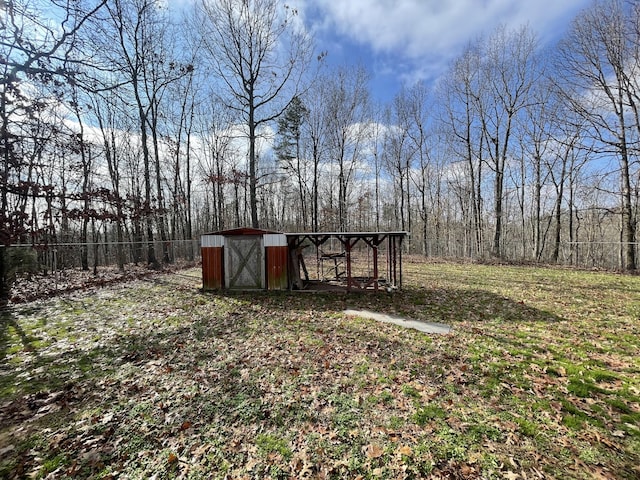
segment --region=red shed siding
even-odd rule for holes
[[[288,249],[286,236],[282,234],[272,233],[266,233],[263,238],[265,247],[266,265],[267,289],[272,290],[286,290],[288,287]]]
[[[286,290],[288,287],[288,246],[269,246],[265,248],[266,252],[267,272],[267,288],[270,290]]]
[[[224,288],[224,237],[213,234],[206,234],[201,237],[201,244],[203,279],[203,290],[211,290]]]
[[[223,247],[201,247],[202,258],[203,280],[203,288],[206,290],[211,290],[223,288],[224,269],[223,268],[224,263],[223,258]]]

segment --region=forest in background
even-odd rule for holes
[[[406,251],[431,256],[542,262],[637,270],[640,181],[640,4],[620,0],[598,0],[574,19],[565,37],[557,44],[543,49],[535,32],[526,26],[514,30],[503,27],[471,41],[434,86],[423,82],[405,85],[388,104],[373,100],[366,66],[330,66],[295,10],[279,0],[201,0],[183,8],[179,15],[161,0],[5,0],[0,6],[0,156],[1,209],[0,218],[0,296],[6,298],[14,245],[75,245],[80,266],[88,270],[91,244],[111,242],[120,269],[129,261],[157,267],[173,260],[169,245],[213,231],[245,225],[283,231],[410,231]]]

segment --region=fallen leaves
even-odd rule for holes
[[[78,268],[61,270],[44,275],[38,274],[33,274],[19,278],[11,285],[10,299],[11,303],[18,304],[71,292],[88,291],[92,289],[101,288],[123,282],[160,275],[157,271],[151,270],[144,266],[128,264],[125,272],[119,271],[116,266],[103,266],[95,276],[92,271],[84,271]]]
[[[363,448],[363,450],[365,454],[368,459],[376,459],[382,457],[384,454],[384,449],[378,445],[376,444],[370,444]]]
[[[411,288],[392,297],[350,297],[266,294],[200,295],[198,271],[189,278],[166,277],[105,288],[92,298],[79,295],[60,301],[44,301],[16,313],[16,323],[31,340],[27,350],[11,329],[6,348],[16,346],[0,369],[0,378],[17,392],[0,403],[0,470],[18,478],[32,472],[34,476],[124,478],[210,476],[222,472],[230,478],[370,478],[480,477],[543,478],[567,471],[576,477],[622,469],[632,477],[639,456],[631,450],[636,405],[617,395],[620,389],[637,396],[639,385],[624,369],[634,364],[628,353],[613,350],[600,354],[599,368],[616,368],[616,378],[590,382],[608,392],[576,399],[566,387],[575,375],[595,375],[586,363],[574,368],[586,351],[576,339],[590,338],[583,324],[553,320],[535,310],[536,300],[510,301],[507,293],[500,295],[466,288],[454,269],[448,271],[459,285],[429,289]],[[373,322],[349,320],[340,315],[346,301],[379,311],[400,312],[409,309],[416,316],[456,322],[456,335],[438,339]],[[592,461],[572,461],[585,451],[595,457]],[[431,282],[450,281],[439,272],[429,277]],[[582,422],[582,429],[571,431],[570,420]],[[589,423],[588,414],[603,424]],[[615,328],[626,328],[621,320]]]
[[[401,455],[408,456],[406,457],[411,457],[413,453],[412,447],[405,445],[397,449],[396,452]]]

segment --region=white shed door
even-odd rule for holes
[[[262,236],[235,236],[237,237],[226,237],[224,250],[225,260],[225,282],[228,289],[264,289],[264,260]]]

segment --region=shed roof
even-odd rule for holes
[[[205,233],[202,235],[215,235],[228,236],[251,235],[277,234],[281,234],[281,232],[267,230],[247,227],[242,227],[238,228],[231,229]]]

